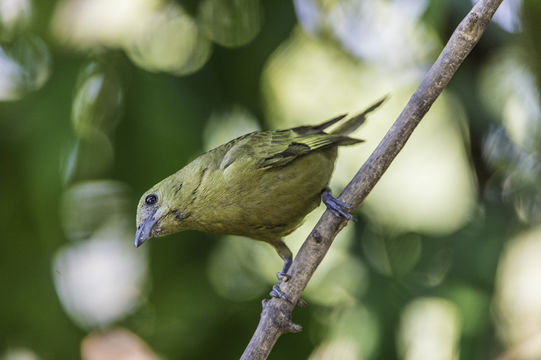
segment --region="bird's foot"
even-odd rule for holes
[[[280,285],[284,282],[290,281],[291,277],[292,276],[284,272],[277,272],[278,284],[274,285],[269,295],[276,298],[280,298],[290,303],[292,303],[285,293],[280,289]],[[308,304],[304,301],[301,297],[297,303],[298,306],[302,307]]]
[[[290,262],[285,261],[287,262],[286,263],[283,270],[279,272],[276,273],[278,281],[278,283],[277,284],[273,286],[271,293],[270,291],[270,296],[273,297],[280,298],[290,303],[292,303],[291,302],[283,292],[281,291],[280,286],[283,282],[286,282],[290,280],[291,276],[285,272],[289,266]]]
[[[333,196],[327,187],[322,193],[322,200],[325,205],[335,216],[339,217],[343,217],[349,220],[353,220],[353,216],[348,212],[352,210],[352,206],[345,203],[338,199]]]
[[[272,290],[269,295],[276,298],[280,298],[286,301],[291,304],[292,302],[279,287],[279,284],[277,284],[273,286]],[[300,298],[297,303],[298,306],[303,307],[307,305],[307,302],[301,298]]]
[[[286,255],[280,255],[284,260],[284,265],[282,271],[276,273],[278,284],[274,285],[270,294],[271,297],[280,298],[286,301],[292,305],[292,302],[287,296],[280,288],[280,285],[290,280],[291,279],[291,275],[287,273],[292,263],[292,257],[291,253],[287,247],[286,248],[287,250]],[[305,301],[300,298],[296,305],[302,306],[307,305]],[[278,243],[284,246],[286,245],[283,242]]]
[[[291,302],[285,294],[280,288],[278,284],[274,285],[273,285],[272,289],[269,295],[272,297],[279,298],[280,298],[290,303],[292,303]]]

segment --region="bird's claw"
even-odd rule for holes
[[[343,217],[349,220],[353,220],[353,216],[349,212],[352,208],[352,206],[343,202],[332,195],[329,189],[325,189],[322,194],[322,200],[325,205],[335,216],[339,217]]]
[[[280,298],[287,301],[287,302],[291,303],[291,302],[287,297],[284,292],[282,292],[280,288],[280,284],[283,282],[287,282],[291,277],[292,276],[282,271],[276,273],[278,281],[278,284],[274,285],[273,286],[271,293],[270,291],[270,296],[273,297]]]
[[[288,303],[292,303],[291,302],[285,294],[280,288],[279,285],[273,285],[272,289],[269,295],[272,297],[279,298],[280,298],[288,302]]]
[[[279,285],[274,285],[269,295],[276,298],[280,298],[286,301],[291,304],[292,303],[282,290],[280,289]],[[297,303],[298,307],[303,307],[307,305],[307,302],[301,298],[300,298]]]
[[[291,279],[291,275],[287,273],[292,263],[292,257],[291,253],[288,249],[283,242],[279,242],[287,249],[286,255],[282,254],[280,255],[284,260],[284,265],[282,271],[276,273],[277,279],[278,279],[278,283],[272,287],[270,294],[271,297],[280,298],[291,304],[294,304],[280,288],[280,284],[287,282]],[[305,306],[306,302],[300,298],[296,304],[300,306]]]

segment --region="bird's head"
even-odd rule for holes
[[[138,204],[136,221],[137,227],[134,244],[137,248],[148,239],[154,237],[159,237],[174,233],[183,230],[183,221],[186,217],[184,212],[179,209],[178,203],[181,198],[182,188],[182,183],[178,183],[174,178],[170,177],[157,184],[142,195]]]

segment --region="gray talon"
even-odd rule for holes
[[[322,200],[327,207],[335,216],[339,217],[343,217],[349,220],[353,220],[353,217],[348,211],[352,209],[352,206],[343,202],[332,195],[329,189],[325,189],[322,194]]]
[[[290,303],[292,302],[287,298],[287,296],[281,290],[278,285],[274,285],[269,295],[272,297],[279,298],[280,298]]]
[[[274,285],[269,295],[276,298],[280,298],[286,301],[291,304],[292,303],[287,297],[283,291],[282,292],[278,285]],[[297,306],[302,307],[306,306],[307,302],[301,298],[297,303]]]

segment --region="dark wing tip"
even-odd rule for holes
[[[290,129],[294,131],[298,134],[304,134],[317,133],[331,126],[344,118],[349,114],[345,113],[344,113],[322,123],[318,125],[308,126],[301,126]]]
[[[373,104],[364,111],[363,112],[364,116],[365,115],[375,110],[390,98],[390,94],[387,94],[385,95]]]

